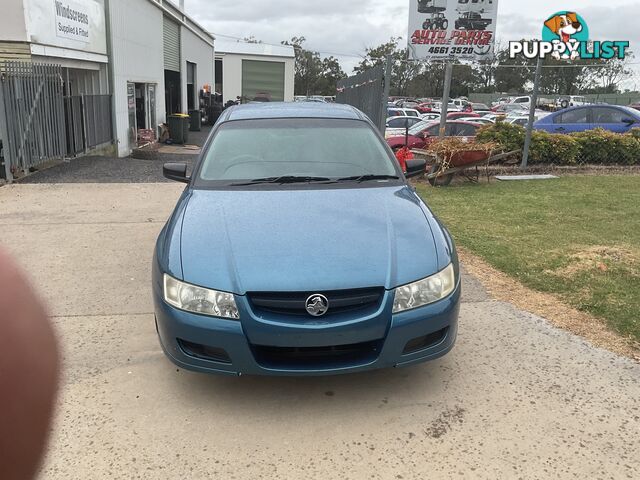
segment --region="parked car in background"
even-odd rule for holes
[[[455,120],[459,119],[463,117],[470,117],[477,118],[481,116],[476,113],[470,112],[452,112],[447,114],[447,119],[450,120]]]
[[[503,104],[510,103],[510,100],[512,100],[508,97],[502,97],[497,100],[493,102],[492,101],[491,107],[492,109],[499,106]]]
[[[522,104],[516,103],[510,103],[506,104],[503,104],[493,109],[493,112],[499,114],[506,115],[512,112],[524,112],[528,111],[528,106]]]
[[[439,121],[441,117],[442,116],[438,113],[429,113],[421,115],[421,118],[426,121]]]
[[[424,120],[418,117],[399,116],[387,119],[386,126],[385,136],[387,137],[405,134],[407,128],[410,128],[419,123],[424,123]]]
[[[555,104],[556,109],[565,109],[571,107],[577,106],[581,106],[589,104],[588,100],[582,96],[562,96],[557,99]]]
[[[491,119],[487,118],[479,117],[463,117],[458,119],[458,120],[466,122],[468,122],[480,125],[490,125],[495,124],[495,121]]]
[[[485,104],[481,103],[471,103],[471,106],[474,112],[478,113],[481,112],[487,112],[491,111],[490,107]]]
[[[596,128],[602,128],[617,133],[625,133],[634,128],[640,127],[640,112],[629,107],[609,105],[588,105],[590,106],[573,107],[553,113],[537,121],[534,125],[535,129],[547,131],[553,133],[568,133],[579,132],[589,130]]]
[[[458,99],[454,99],[451,103],[461,110],[465,108],[466,106],[470,104],[470,102],[465,98],[459,98]]]
[[[448,112],[456,111],[460,111],[462,109],[452,102],[451,101],[448,105]],[[435,102],[434,104],[433,111],[436,112],[440,113],[442,109],[442,102]]]
[[[394,108],[389,108],[387,111],[387,117],[407,116],[410,117],[420,117],[420,112],[414,109]]]
[[[414,109],[418,110],[421,114],[431,113],[434,107],[434,103],[432,102],[422,102]]]
[[[640,102],[636,102],[638,103],[633,103],[629,105],[629,108],[635,109],[640,111]]]
[[[408,148],[424,149],[430,144],[438,138],[440,129],[440,122],[434,122],[423,126],[418,125],[410,130],[408,139],[404,136],[390,137],[386,141],[393,150],[399,149],[405,146],[405,141],[408,140]],[[479,125],[471,122],[455,121],[447,121],[445,127],[445,137],[462,137],[467,140],[471,141],[475,138]]]
[[[413,100],[404,100],[400,105],[401,108],[410,109],[417,109],[416,106],[417,108],[420,104],[421,103]]]

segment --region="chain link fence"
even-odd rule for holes
[[[566,79],[572,78],[572,68],[589,69],[590,78],[604,73],[602,65],[567,64],[560,66],[542,65],[530,144],[528,166],[577,166],[581,165],[640,166],[640,94],[636,87],[640,86],[640,76],[633,70],[616,82],[619,93],[584,93],[577,87],[563,88],[562,75]],[[455,136],[458,131],[462,137],[465,129],[452,127],[461,123],[476,123],[476,141],[497,143],[499,150],[507,152],[525,150],[525,140],[536,77],[536,66],[527,66],[517,70],[525,86],[523,90],[506,93],[469,93],[460,96],[460,84],[469,78],[470,65],[456,65],[453,70],[453,95],[448,110],[446,136]],[[412,81],[394,76],[391,92],[411,91],[412,95],[399,95],[390,97],[398,100],[398,107],[414,109],[426,120],[437,122],[444,82],[444,69],[442,64],[423,63]],[[512,66],[494,66],[490,83],[495,83],[496,71],[516,68]],[[429,135],[426,141],[416,141],[419,149],[427,148],[435,135]],[[488,112],[483,106],[494,108],[507,102],[511,103],[495,112]],[[544,76],[555,75],[560,80],[557,87]],[[458,111],[468,108],[470,103],[472,111]]]

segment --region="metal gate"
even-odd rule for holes
[[[62,70],[60,66],[25,62],[8,62],[0,65],[0,132],[3,143],[2,148],[4,167],[0,169],[6,178],[11,180],[14,172],[21,171],[27,173],[29,169],[51,159],[60,158],[66,156]]]
[[[390,64],[388,60],[387,65],[380,65],[372,68],[358,75],[339,81],[337,85],[337,89],[336,102],[351,105],[357,108],[367,115],[371,120],[380,130],[384,134],[386,124],[388,95],[389,91],[389,81]]]

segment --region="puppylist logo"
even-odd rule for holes
[[[567,11],[560,11],[548,18],[544,23],[542,34],[542,41],[522,41],[509,43],[509,55],[513,59],[521,55],[529,59],[552,57],[558,60],[595,59],[602,59],[606,60],[615,58],[624,59],[630,46],[630,41],[590,41],[589,28],[584,18],[575,12]]]

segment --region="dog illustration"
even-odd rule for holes
[[[577,42],[572,36],[582,31],[583,27],[575,12],[567,12],[566,14],[554,16],[545,22],[545,24],[553,33],[557,34],[560,39],[560,41],[566,44]],[[579,53],[574,50],[571,54],[567,53],[561,56],[566,59],[570,58],[573,60],[579,57]],[[560,52],[554,52],[553,57],[557,59],[561,58]]]

